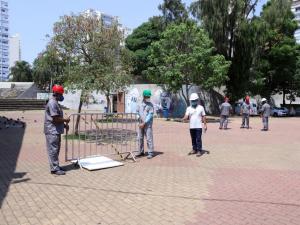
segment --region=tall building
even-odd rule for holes
[[[85,10],[82,14],[87,16],[91,16],[92,15],[102,19],[102,22],[104,26],[109,27],[116,23],[118,24],[118,28],[123,32],[125,38],[131,33],[131,29],[128,28],[124,26],[120,23],[120,20],[118,16],[114,16],[104,13],[101,12],[97,10],[87,9],[89,10]]]
[[[291,9],[295,16],[295,20],[297,21],[298,25],[299,26],[297,30],[296,30],[294,35],[297,42],[298,43],[300,44],[300,0],[293,0]]]
[[[16,62],[21,60],[21,49],[20,38],[19,34],[18,34],[11,36],[9,39],[9,68],[13,67],[14,66]]]
[[[6,1],[1,0],[0,10],[0,15],[1,19],[0,24],[0,81],[7,81],[9,76],[9,32],[8,13],[8,2]]]

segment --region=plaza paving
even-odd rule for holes
[[[218,123],[208,123],[208,132],[203,135],[203,148],[211,153],[199,157],[186,155],[191,150],[188,124],[157,119],[154,123],[154,132],[155,150],[160,153],[150,161],[143,157],[135,163],[128,161],[121,167],[90,172],[85,170],[75,169],[67,163],[63,162],[64,148],[61,153],[61,161],[67,171],[66,176],[56,176],[49,173],[43,130],[43,111],[31,111],[27,112],[1,112],[1,115],[26,122],[26,128],[6,127],[2,125],[0,132],[0,225],[42,224],[61,225],[78,224],[82,225],[113,224],[154,224],[165,225],[169,224],[202,225],[300,225],[300,118],[270,118],[270,132],[261,132],[261,118],[250,118],[252,129],[239,129],[241,118],[231,118],[229,130],[218,130]]]

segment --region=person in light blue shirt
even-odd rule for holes
[[[136,155],[137,157],[145,155],[144,150],[144,136],[146,136],[148,150],[148,154],[147,158],[149,159],[153,158],[154,149],[153,138],[153,128],[152,130],[153,123],[154,107],[150,100],[151,96],[151,91],[149,90],[144,90],[143,93],[143,100],[141,104],[138,108],[137,112],[139,119],[139,126],[138,139],[139,153]]]

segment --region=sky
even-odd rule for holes
[[[93,9],[98,10],[104,13],[119,17],[122,24],[129,28],[134,29],[154,15],[159,15],[158,5],[164,1],[162,0],[8,0],[9,8],[9,13],[10,35],[20,34],[21,42],[21,50],[22,60],[32,63],[39,53],[43,51],[48,41],[46,37],[47,34],[51,35],[53,24],[59,20],[60,16],[67,15],[71,13],[78,13],[88,9]],[[187,6],[194,0],[182,0]],[[260,9],[262,4],[263,4],[268,0],[260,0],[258,8]]]

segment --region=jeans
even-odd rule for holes
[[[190,129],[190,133],[192,141],[193,150],[196,151],[202,151],[202,128],[193,128],[195,129]]]
[[[167,109],[163,109],[163,117],[167,119],[169,118],[169,110]]]

